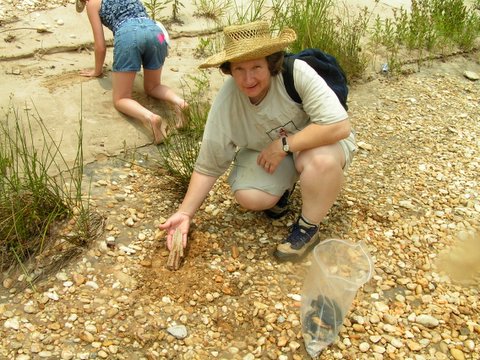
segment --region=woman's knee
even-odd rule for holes
[[[234,194],[235,198],[239,205],[246,209],[254,211],[259,211],[269,209],[273,207],[276,203],[280,197],[275,196],[259,190],[237,190]]]
[[[341,169],[342,166],[339,161],[336,157],[330,154],[320,154],[322,155],[315,156],[313,159],[313,166],[318,169],[322,172],[329,172],[333,170]]]
[[[327,153],[318,153],[309,157],[307,161],[301,161],[302,169],[298,169],[301,174],[305,171],[312,171],[318,174],[323,174],[328,173],[334,171],[342,171],[343,164],[344,160],[333,154]]]

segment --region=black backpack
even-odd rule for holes
[[[286,53],[284,57],[283,70],[283,75],[285,87],[290,97],[296,102],[301,104],[302,100],[295,89],[293,77],[293,63],[295,59],[299,59],[308,63],[325,81],[330,88],[334,91],[344,108],[348,111],[347,101],[348,93],[348,89],[346,76],[343,70],[338,63],[335,57],[318,49],[312,48],[308,48],[296,53]]]

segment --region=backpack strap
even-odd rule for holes
[[[295,88],[294,81],[293,72],[294,62],[295,58],[292,56],[288,56],[291,54],[286,53],[284,57],[283,65],[283,69],[282,73],[285,87],[287,92],[291,99],[297,103],[301,104],[302,100],[299,95]]]

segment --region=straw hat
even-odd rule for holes
[[[84,0],[76,0],[76,11],[80,13],[84,10],[86,3],[86,1]]]
[[[229,61],[237,62],[255,59],[267,56],[279,51],[283,51],[290,44],[296,40],[296,35],[293,29],[285,28],[277,37],[273,37],[270,31],[268,22],[264,21],[258,21],[241,25],[234,25],[225,27],[223,31],[224,35],[224,50],[206,59],[207,60],[198,67],[201,68],[218,67],[223,63]]]

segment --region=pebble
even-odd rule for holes
[[[24,354],[22,354],[18,355],[15,359],[16,360],[29,360],[32,358],[28,355]]]
[[[455,360],[465,360],[465,356],[463,352],[461,350],[454,348],[453,347],[450,351],[450,352],[452,356]]]
[[[415,322],[429,328],[434,328],[438,326],[439,325],[439,321],[434,317],[429,315],[420,315],[416,316]]]
[[[365,342],[362,342],[359,346],[359,350],[362,352],[367,352],[370,348],[370,347],[369,343]]]
[[[403,341],[397,338],[392,338],[390,342],[390,344],[396,348],[400,349],[401,348],[404,346],[403,342],[401,342]]]
[[[20,323],[18,319],[19,318],[10,318],[6,320],[5,320],[4,324],[4,328],[16,330],[19,330],[20,328]]]
[[[463,75],[468,79],[474,81],[476,81],[480,79],[480,77],[478,73],[471,71],[464,71]]]
[[[182,325],[176,325],[167,328],[167,332],[173,336],[177,339],[183,339],[187,337],[188,335],[187,329],[186,326]]]

